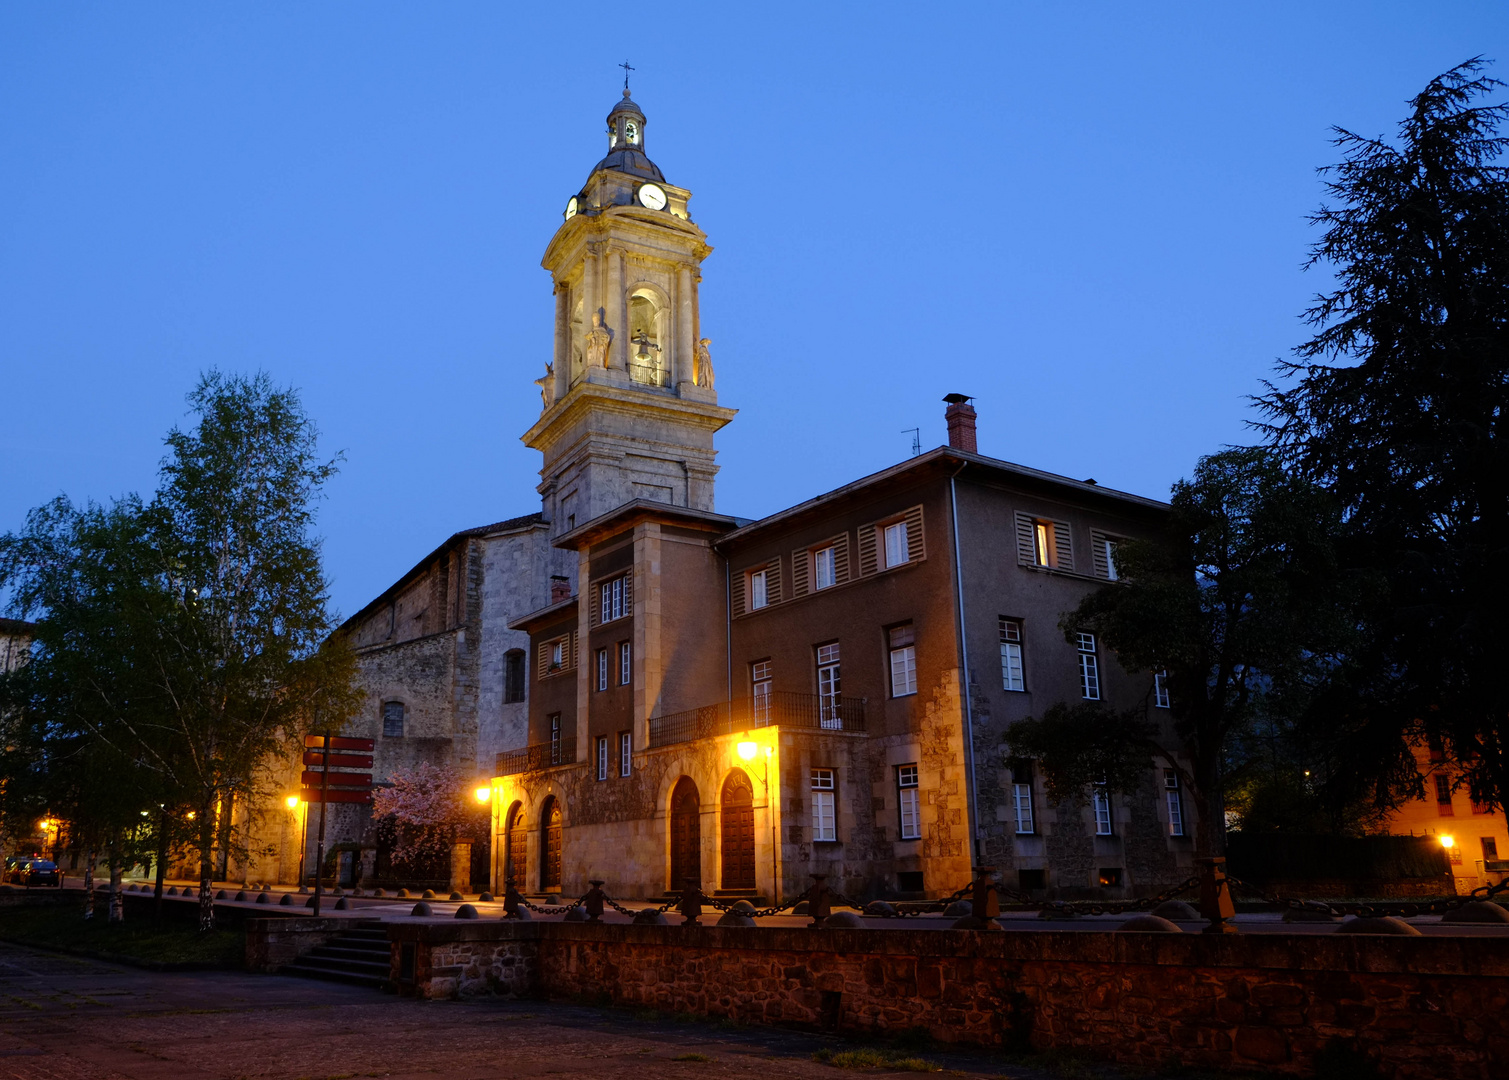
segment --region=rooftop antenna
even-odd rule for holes
[[[915,457],[921,455],[920,428],[915,427],[911,429],[902,429],[902,433],[912,433],[911,457]]]
[[[630,72],[637,69],[632,68],[627,60],[623,64],[617,65],[625,70],[625,78],[624,91],[627,96],[629,89],[629,78]]]

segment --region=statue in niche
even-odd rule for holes
[[[613,333],[602,324],[602,314],[599,310],[592,313],[592,329],[586,334],[585,345],[586,368],[608,367],[608,352]]]
[[[714,388],[714,371],[710,354],[711,338],[701,338],[696,351],[693,376],[693,383],[700,387],[710,389]]]
[[[540,389],[542,404],[542,411],[549,408],[553,403],[555,388],[555,377],[552,363],[546,362],[544,377],[533,381]]]

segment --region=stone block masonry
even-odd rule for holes
[[[391,926],[394,980],[401,993],[427,998],[490,993],[611,1001],[626,1006],[701,1013],[747,1023],[787,1025],[881,1035],[923,1028],[936,1040],[1015,1049],[1075,1050],[1145,1067],[1183,1066],[1312,1075],[1317,1055],[1336,1043],[1367,1058],[1388,1080],[1489,1080],[1509,1063],[1509,939],[1345,936],[1220,936],[1067,932],[973,932],[635,926],[418,920]]]

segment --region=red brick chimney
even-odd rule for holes
[[[553,575],[551,579],[551,591],[550,602],[554,604],[569,599],[571,594],[569,579],[563,576]]]
[[[969,402],[973,399],[962,394],[952,393],[945,396],[944,401],[948,403],[945,415],[948,431],[949,447],[973,453],[977,453],[976,430],[976,412]]]

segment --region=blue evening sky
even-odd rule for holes
[[[1247,394],[1307,332],[1298,317],[1325,275],[1301,271],[1333,125],[1391,135],[1409,97],[1432,76],[1477,53],[1509,63],[1509,8],[1501,3],[594,4],[364,3],[6,3],[0,18],[0,531],[20,527],[27,509],[63,492],[79,500],[153,489],[163,439],[201,369],[260,370],[299,388],[329,450],[347,456],[320,515],[336,606],[349,615],[455,530],[537,510],[538,456],[517,441],[539,412],[535,380],[551,352],[553,301],[539,260],[566,203],[604,151],[603,124],[630,59],[649,152],[671,182],[693,190],[692,213],[717,249],[704,266],[702,326],[713,341],[721,402],[742,411],[720,437],[719,510],[758,517],[904,459],[914,425],[928,448],[944,441],[942,394],[975,395],[984,453],[1158,497],[1203,454],[1249,437]]]

